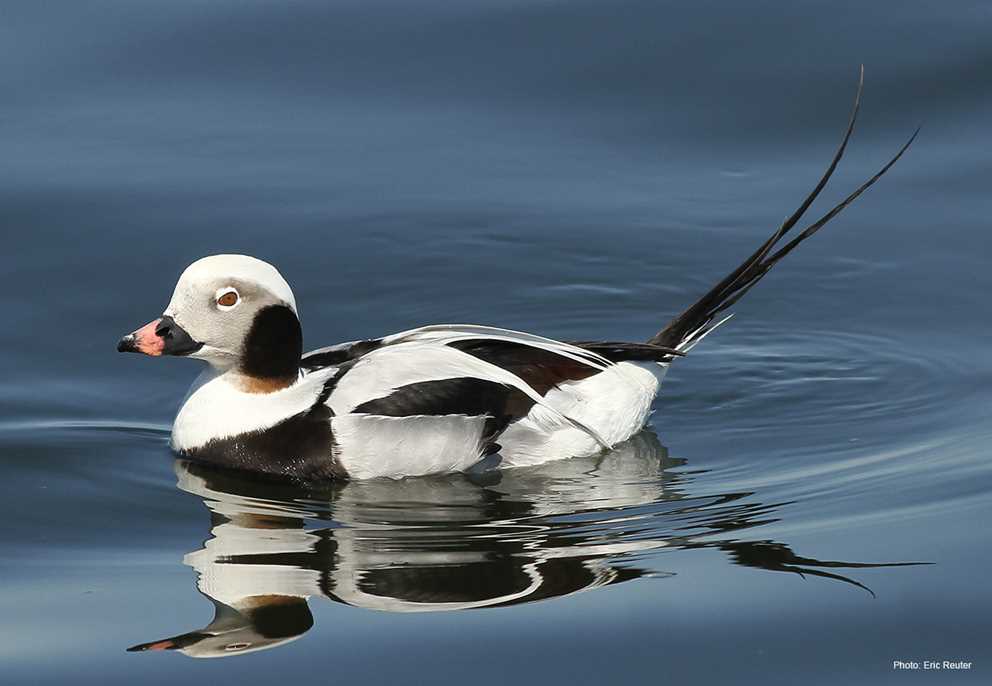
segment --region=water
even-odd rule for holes
[[[269,683],[273,681],[639,683],[646,681],[905,684],[892,660],[966,660],[971,672],[916,674],[930,683],[988,683],[990,535],[992,357],[987,311],[992,46],[987,3],[960,3],[946,12],[926,3],[747,4],[476,2],[464,3],[6,3],[0,45],[0,224],[3,228],[0,437],[3,462],[2,683]],[[117,355],[116,338],[161,312],[180,269],[204,253],[247,252],[276,263],[295,287],[309,348],[446,320],[495,324],[565,338],[644,339],[754,248],[811,188],[841,134],[861,61],[867,72],[862,123],[820,211],[875,170],[921,122],[922,136],[890,175],[748,295],[734,320],[669,373],[649,431],[611,455],[491,476],[292,487],[175,462],[167,447],[168,427],[196,364]],[[228,653],[228,660],[194,660],[173,652],[125,652],[125,648],[180,636],[187,653]],[[192,635],[214,620],[214,600],[230,641]]]

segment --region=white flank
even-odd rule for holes
[[[474,465],[480,458],[482,432],[487,418],[483,416],[474,417],[463,415],[392,417],[362,414],[348,414],[331,419],[335,440],[335,457],[351,477],[359,479],[381,477],[396,478],[463,471]]]
[[[612,445],[624,441],[642,429],[650,413],[652,403],[668,365],[622,362],[601,373],[580,381],[567,383],[548,392],[544,400],[559,413],[566,415],[594,430]],[[535,465],[554,460],[595,454],[600,448],[587,434],[570,427],[564,427],[541,406],[536,405],[526,417],[510,425],[498,438],[505,467]]]

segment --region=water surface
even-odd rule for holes
[[[514,3],[476,2],[7,3],[0,32],[0,220],[7,250],[0,266],[3,356],[0,363],[0,453],[4,462],[2,611],[4,683],[267,683],[273,680],[602,683],[682,681],[724,683],[988,683],[990,535],[992,361],[987,311],[992,42],[987,4],[861,3]],[[892,173],[747,296],[735,319],[670,371],[647,432],[609,455],[524,470],[369,484],[281,484],[174,461],[166,442],[175,407],[197,371],[193,362],[116,355],[116,338],[160,313],[182,268],[205,253],[244,251],[275,263],[294,286],[309,348],[437,322],[482,322],[568,339],[645,339],[762,241],[815,183],[842,131],[861,61],[868,72],[861,124],[819,212],[870,174],[922,123],[922,136]],[[908,674],[890,669],[895,660],[972,660],[970,672]],[[178,650],[125,652],[167,638]],[[192,660],[180,653],[228,655],[222,660]]]

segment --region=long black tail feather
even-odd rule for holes
[[[919,128],[890,160],[874,175],[819,219],[804,229],[790,241],[776,251],[772,252],[779,242],[800,220],[826,185],[843,156],[854,129],[860,107],[865,72],[862,66],[855,100],[849,122],[842,140],[823,176],[795,212],[786,219],[777,231],[740,265],[688,308],[673,319],[647,342],[652,345],[687,350],[724,320],[717,318],[740,299],[780,260],[802,242],[814,234],[856,199],[888,171],[910,146],[919,132]]]

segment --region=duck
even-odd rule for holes
[[[919,128],[879,171],[826,213],[786,240],[830,179],[848,145],[860,108],[863,72],[847,128],[824,174],[799,206],[747,259],[645,341],[560,341],[525,332],[475,324],[437,324],[304,352],[301,322],[293,290],[275,266],[255,257],[235,254],[211,255],[195,261],[182,272],[163,315],[120,339],[117,351],[196,359],[207,363],[182,402],[172,428],[171,447],[180,457],[225,467],[299,479],[345,479],[400,478],[464,472],[486,459],[497,458],[500,470],[595,454],[627,442],[644,428],[667,369],[731,316],[728,310],[784,257],[818,231],[886,173],[914,142]]]

